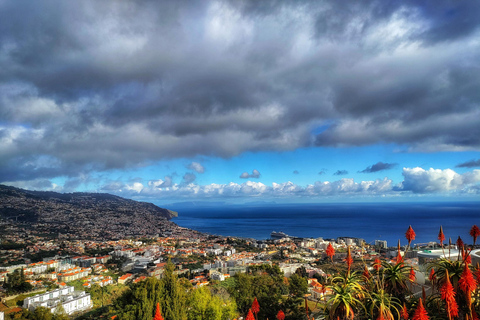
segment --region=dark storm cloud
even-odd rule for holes
[[[480,77],[477,69],[480,56],[479,33],[480,3],[472,1],[405,2],[372,0],[363,2],[315,1],[245,1],[204,1],[193,4],[185,1],[80,1],[13,1],[0,4],[0,144],[0,181],[31,180],[62,176],[73,177],[79,173],[139,166],[158,160],[202,155],[229,157],[248,151],[284,151],[313,145],[334,147],[383,143],[401,144],[411,151],[480,150]],[[327,128],[312,137],[312,128]]]
[[[476,159],[478,160],[472,160],[456,165],[456,167],[471,168],[476,167],[480,167],[480,159]]]
[[[335,175],[347,175],[348,173],[348,171],[346,170],[338,170],[334,173],[332,174]]]
[[[397,164],[393,163],[387,163],[379,162],[377,163],[372,165],[368,167],[361,171],[359,172],[364,173],[372,173],[380,171],[387,170],[394,168]]]

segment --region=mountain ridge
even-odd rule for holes
[[[93,238],[97,238],[103,235],[115,238],[119,236],[142,236],[160,234],[168,229],[179,228],[169,220],[179,215],[175,212],[147,202],[140,202],[105,193],[88,193],[84,192],[72,193],[60,193],[49,191],[33,191],[0,184],[0,219],[6,222],[28,226],[33,229],[41,226],[59,234],[78,236],[90,232]]]

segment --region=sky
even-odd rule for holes
[[[471,201],[480,199],[480,1],[390,1],[386,0],[336,1],[225,0],[221,1],[46,1],[0,0],[0,183],[32,190],[51,190],[61,192],[105,192],[158,204],[188,201],[222,201],[236,203],[263,201],[289,202],[400,201],[436,200]]]

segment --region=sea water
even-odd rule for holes
[[[269,238],[272,231],[281,231],[291,236],[316,238],[321,237],[327,239],[341,237],[352,237],[364,239],[368,243],[372,243],[376,240],[387,240],[389,246],[395,246],[400,238],[402,244],[406,244],[405,233],[410,224],[416,233],[416,239],[412,243],[425,243],[437,240],[439,229],[442,225],[448,243],[449,236],[454,243],[459,236],[467,243],[472,243],[472,239],[469,235],[469,230],[473,224],[480,226],[480,202],[443,202],[441,203],[387,203],[313,204],[273,204],[251,205],[206,204],[172,205],[167,208],[180,212],[178,217],[171,220],[181,226],[211,234],[252,238],[260,240]]]

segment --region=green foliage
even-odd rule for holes
[[[26,257],[30,259],[33,262],[37,262],[41,261],[45,258],[51,257],[56,255],[60,253],[59,252],[58,250],[43,250],[36,252],[27,254]]]
[[[303,297],[308,291],[308,283],[307,278],[303,277],[296,273],[290,277],[288,286],[290,295],[296,297]]]
[[[107,265],[109,269],[116,270],[120,270],[123,264],[124,263],[129,259],[125,257],[118,257],[114,256],[107,261],[106,265]]]
[[[332,291],[332,295],[327,302],[329,309],[329,313],[330,319],[353,319],[356,313],[365,308],[361,300],[364,294],[363,288],[360,281],[360,277],[354,272],[351,273],[345,273],[332,279],[332,285],[329,286]]]
[[[21,243],[17,243],[9,241],[5,241],[1,243],[0,244],[0,250],[16,250],[25,249],[27,246],[27,244]]]
[[[148,278],[147,280],[131,285],[130,289],[123,293],[115,302],[115,307],[118,312],[119,319],[122,320],[126,319],[131,320],[151,320],[154,314],[156,303],[159,302],[162,310],[162,314],[165,319],[174,320],[183,320],[187,319],[186,314],[186,296],[184,288],[174,273],[174,266],[169,262],[166,267],[163,278],[159,280],[155,278]]]
[[[452,284],[456,289],[460,278],[463,271],[463,265],[462,260],[451,260],[444,258],[442,258],[429,265],[435,269],[435,273],[437,277],[437,282],[442,283],[445,281],[446,271],[448,271],[449,277]]]
[[[379,290],[375,291],[369,292],[368,297],[366,300],[366,308],[368,313],[376,318],[380,318],[380,313],[386,319],[400,318],[400,312],[401,306],[398,299],[387,293],[384,289],[380,288]]]
[[[34,320],[69,320],[70,318],[66,313],[61,303],[56,309],[53,315],[49,308],[43,307],[37,307],[34,311],[30,311],[24,308],[21,313],[18,313],[14,315],[13,319]]]
[[[9,294],[14,294],[26,292],[31,291],[33,288],[31,284],[25,281],[25,278],[23,268],[21,269],[17,269],[12,273],[7,275],[7,281],[8,282],[4,283],[4,287],[6,290],[8,295]]]
[[[186,300],[185,292],[177,280],[177,277],[174,273],[174,265],[169,261],[165,267],[165,271],[162,279],[161,280],[161,285],[162,289],[160,293],[160,300],[162,311],[164,318],[171,320],[182,320],[187,319],[186,316],[185,304]]]
[[[211,291],[206,287],[202,287],[192,291],[189,295],[187,302],[187,315],[189,320],[228,320],[237,317],[236,309],[236,305],[231,299],[224,299],[216,295],[212,295]]]
[[[383,268],[382,272],[384,283],[385,290],[390,294],[396,297],[402,301],[406,300],[405,299],[405,295],[409,293],[409,290],[407,286],[407,281],[409,273],[410,266],[405,266],[403,262],[392,264],[385,262],[382,263]]]
[[[33,320],[53,320],[53,316],[51,312],[48,308],[42,307],[37,307],[34,311],[31,319]]]
[[[125,291],[123,295],[116,300],[114,304],[118,314],[119,320],[151,320],[154,313],[154,307],[160,300],[162,292],[162,285],[161,281],[155,278],[149,278],[146,280],[136,284],[132,284],[129,290]]]
[[[260,311],[257,318],[264,319],[275,319],[276,315],[280,309],[281,296],[289,291],[283,280],[283,274],[278,266],[261,265],[250,267],[250,274],[245,274],[239,273],[234,276],[235,282],[234,287],[229,289],[232,296],[236,301],[239,312],[245,317],[255,297],[260,305]]]
[[[65,310],[61,304],[59,304],[56,308],[53,316],[53,320],[69,320],[69,318]]]

